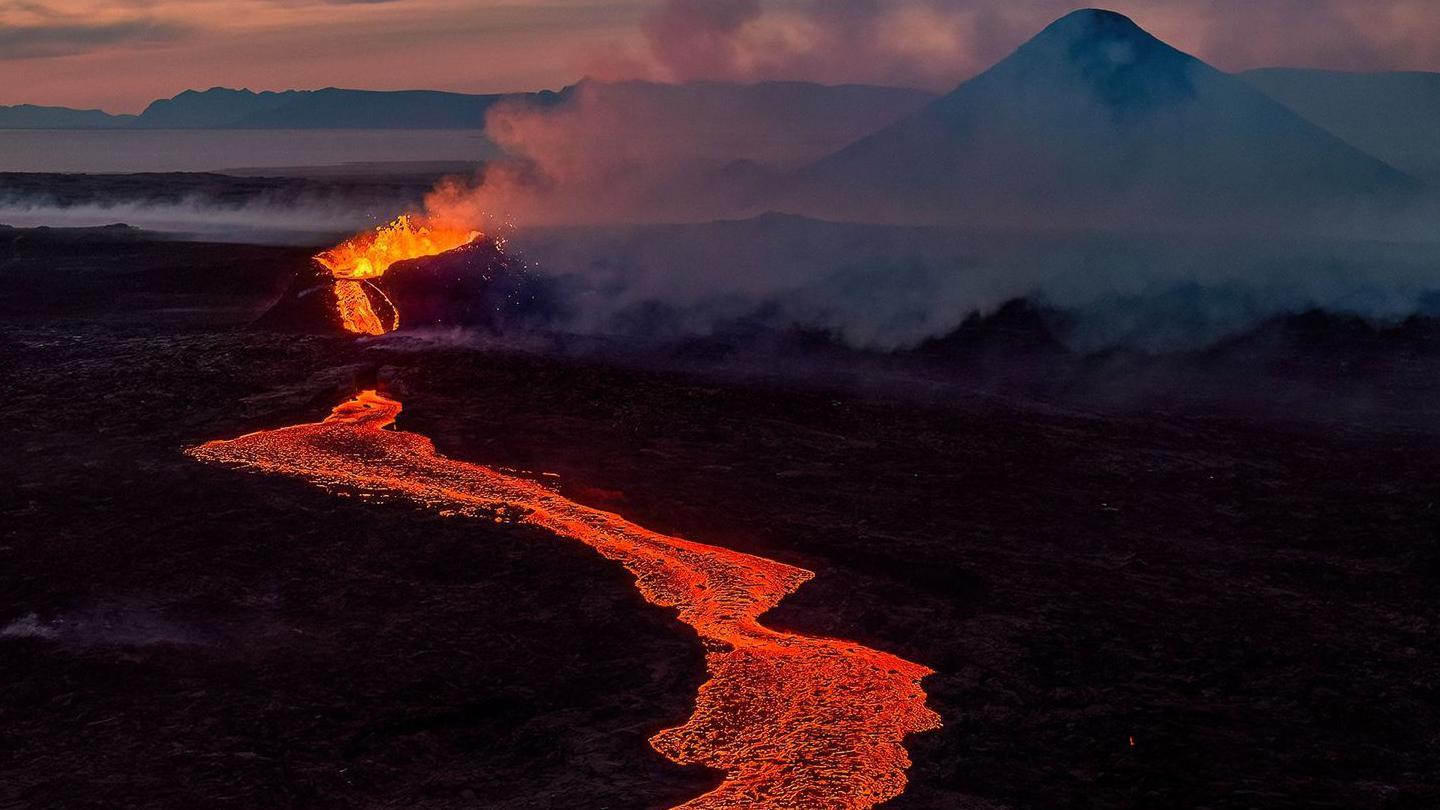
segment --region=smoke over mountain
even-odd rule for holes
[[[791,206],[801,211],[872,221],[981,221],[998,225],[1098,226],[1123,221],[1131,228],[1163,223],[1171,227],[1217,224],[1274,227],[1276,215],[1290,223],[1325,206],[1343,206],[1355,200],[1402,199],[1417,186],[1413,179],[1350,146],[1237,79],[1156,39],[1121,14],[1091,10],[1074,12],[1052,24],[1000,63],[914,114],[808,167],[797,176]]]
[[[999,3],[976,0],[806,0],[768,5],[755,0],[665,0],[647,21],[644,52],[594,60],[593,72],[610,78],[715,79],[746,81],[769,79],[902,84],[944,91],[996,61],[1045,24],[1076,8],[1063,0],[1021,0]],[[1258,0],[1242,3],[1190,3],[1177,0],[1119,0],[1111,7],[1122,13],[1142,14],[1158,36],[1229,71],[1286,64],[1351,70],[1432,69],[1440,62],[1440,21],[1428,0]]]
[[[512,243],[565,288],[574,331],[673,337],[749,328],[822,330],[852,345],[885,349],[914,346],[1014,297],[1029,297],[1077,314],[1065,338],[1077,346],[1137,345],[1152,348],[1198,345],[1246,328],[1271,314],[1320,307],[1385,319],[1416,312],[1434,302],[1431,203],[1424,202],[1416,180],[1345,143],[1248,86],[1147,34],[1124,16],[1091,10],[1066,16],[984,74],[878,131],[804,166],[794,166],[823,137],[776,141],[760,138],[813,120],[786,104],[742,116],[732,99],[718,106],[676,104],[686,89],[643,84],[588,85],[557,107],[497,110],[491,136],[522,159],[489,172],[477,186],[449,184],[430,196],[431,211],[467,221],[501,210],[521,226]],[[661,25],[673,35],[702,38],[689,52],[713,66],[741,58],[738,44],[716,32],[743,28],[755,8],[746,5],[727,16],[710,7],[694,33],[678,18]],[[796,215],[753,217],[771,209]],[[1423,242],[1383,245],[1380,239]]]
[[[925,97],[890,89],[766,83],[751,86],[706,82],[678,85],[582,82],[553,104],[507,101],[489,111],[488,133],[512,158],[491,164],[477,183],[446,185],[431,197],[432,208],[464,221],[494,213],[518,225],[691,221],[752,216],[770,210],[870,222],[961,222],[1006,227],[1088,227],[1125,217],[1129,227],[1145,224],[1187,229],[1221,216],[1250,228],[1296,227],[1332,232],[1337,218],[1393,214],[1416,186],[1414,179],[1345,143],[1239,80],[1162,42],[1117,13],[1090,11],[1067,15],[990,69],[918,111]],[[677,44],[673,61],[685,55],[721,74],[750,58],[738,37],[764,10],[757,5],[666,5],[651,24],[651,35]],[[915,8],[912,4],[840,4],[858,11],[834,19],[853,20]],[[853,64],[865,64],[865,45],[841,39],[817,46],[818,52],[854,55]],[[868,42],[916,41],[914,37],[867,37]]]

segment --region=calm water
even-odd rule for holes
[[[249,168],[334,166],[353,163],[478,161],[493,155],[493,148],[478,130],[0,130],[0,171],[47,172],[88,172],[222,171]]]

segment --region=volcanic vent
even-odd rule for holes
[[[257,327],[279,331],[342,332],[360,335],[380,335],[405,329],[461,328],[500,332],[518,316],[532,311],[536,296],[533,282],[521,262],[505,253],[502,241],[477,231],[435,225],[420,217],[406,215],[314,255],[306,269],[299,271],[282,297],[256,323]]]

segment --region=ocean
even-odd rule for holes
[[[0,172],[124,173],[135,172],[195,172],[260,173],[329,166],[338,171],[367,164],[475,163],[494,155],[494,148],[480,130],[0,130]]]

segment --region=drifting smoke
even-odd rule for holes
[[[677,86],[641,82],[603,83],[586,81],[566,91],[558,104],[513,100],[496,105],[487,115],[487,134],[511,159],[490,164],[475,182],[453,181],[442,184],[426,202],[431,216],[481,226],[496,217],[520,226],[637,221],[697,221],[745,212],[777,174],[827,154],[921,107],[931,95],[904,89],[864,87],[819,87],[781,83],[747,86],[705,83]]]
[[[551,229],[518,234],[512,243],[566,292],[571,318],[559,325],[572,331],[665,340],[751,331],[821,331],[851,347],[885,350],[910,348],[953,331],[972,313],[990,313],[1019,297],[1068,314],[1070,323],[1058,336],[1074,348],[1087,351],[1123,346],[1162,351],[1200,346],[1247,329],[1273,315],[1317,308],[1389,322],[1415,313],[1440,314],[1440,247],[1432,243],[1384,243],[1207,235],[1009,234],[958,229],[847,225],[785,216],[767,216],[747,221],[633,228]]]
[[[131,605],[106,605],[94,609],[62,615],[44,617],[31,613],[11,621],[0,628],[0,638],[44,639],[75,647],[166,645],[204,643],[202,637],[192,630],[175,624],[143,606]]]
[[[679,201],[689,212],[703,216],[706,207],[699,180],[710,169],[704,144],[692,139],[694,132],[676,132],[690,127],[678,116],[656,117],[637,94],[618,93],[629,98],[615,98],[616,90],[582,83],[557,107],[517,102],[502,103],[487,114],[487,135],[509,153],[510,160],[489,165],[474,185],[458,179],[443,182],[425,201],[430,218],[493,227],[496,218],[523,225],[608,221],[653,213],[659,200]]]
[[[1001,55],[1024,37],[1024,22],[993,4],[923,0],[884,2],[880,0],[829,0],[771,8],[752,0],[668,0],[643,26],[648,53],[629,60],[595,66],[600,75],[615,75],[628,67],[646,77],[674,81],[703,79],[745,81],[781,79],[839,83],[863,83],[923,87],[940,92]]]

